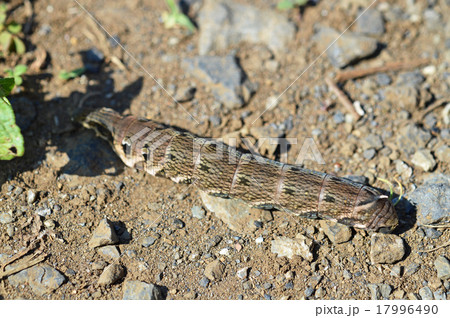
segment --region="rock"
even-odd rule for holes
[[[33,204],[36,200],[37,196],[37,192],[34,190],[30,189],[29,191],[28,189],[27,196],[27,203],[29,204]]]
[[[98,281],[98,285],[103,286],[107,286],[111,285],[115,283],[124,277],[125,273],[125,268],[122,266],[118,264],[111,264],[105,268],[100,276]]]
[[[420,268],[420,265],[415,263],[411,263],[407,265],[404,270],[404,276],[407,277],[411,276],[417,272]]]
[[[415,71],[411,72],[407,72],[401,73],[397,76],[396,80],[395,85],[399,86],[406,85],[412,85],[415,87],[419,87],[425,80],[425,79],[419,71]]]
[[[379,289],[378,284],[368,284],[367,286],[369,289],[371,297],[371,300],[379,300],[381,297],[381,293]]]
[[[392,80],[389,75],[388,75],[385,73],[378,73],[377,75],[376,73],[375,79],[378,85],[381,86],[386,86],[390,84],[391,84]]]
[[[380,290],[381,296],[385,299],[389,299],[389,297],[392,291],[392,287],[390,285],[386,284],[378,284]]]
[[[254,221],[264,221],[264,216],[266,211],[250,207],[248,204],[241,200],[230,199],[226,199],[218,197],[213,197],[202,191],[199,191],[204,205],[208,211],[212,212],[220,219],[231,229],[239,233],[251,233],[257,229]]]
[[[369,160],[375,157],[376,153],[376,150],[372,148],[368,148],[370,149],[364,150],[363,155],[364,158],[368,160]]]
[[[280,236],[275,238],[271,243],[271,252],[278,254],[278,258],[279,257],[287,256],[285,257],[291,258],[295,255],[301,256],[303,258],[311,262],[313,258],[312,249],[312,240],[298,233],[296,237],[297,238],[293,239],[286,237]]]
[[[198,206],[193,206],[191,210],[192,212],[192,216],[198,219],[203,219],[206,215],[205,211],[202,207]]]
[[[433,291],[433,296],[435,300],[446,300],[447,298],[447,294],[440,289],[441,290],[438,290],[434,292]]]
[[[331,63],[336,67],[342,68],[354,62],[374,54],[377,49],[378,45],[376,40],[371,38],[360,35],[347,31],[341,37],[341,33],[329,27],[321,27],[318,32],[314,35],[313,40],[317,45],[320,54],[326,50],[327,56]],[[334,42],[334,44],[327,50],[328,46]]]
[[[0,213],[0,223],[4,224],[8,224],[14,222],[14,216],[13,218],[12,213],[2,212],[4,213]]]
[[[266,125],[268,126],[257,127],[251,126],[250,131],[251,135],[255,137],[258,141],[258,146],[259,146],[258,150],[260,155],[265,156],[271,157],[279,146],[278,139],[284,135],[284,131],[273,125]]]
[[[309,297],[313,295],[315,290],[313,289],[315,288],[308,287],[307,289],[306,287],[305,293],[304,291],[305,297]]]
[[[210,87],[216,99],[223,103],[226,108],[233,109],[238,108],[244,105],[249,99],[254,90],[253,86],[248,80],[243,71],[238,64],[234,56],[228,55],[224,57],[216,56],[199,56],[191,58],[187,58],[183,60],[182,65],[185,71],[196,77]]]
[[[207,265],[205,268],[204,273],[205,276],[212,281],[219,281],[222,279],[225,269],[225,264],[224,264],[219,260],[215,260]]]
[[[409,198],[410,201],[416,204],[417,210],[417,222],[421,225],[427,225],[439,223],[444,223],[450,221],[450,177],[445,175],[441,177],[438,175],[433,177],[413,191]]]
[[[374,233],[371,238],[371,244],[370,257],[372,264],[387,263],[394,263],[402,259],[405,254],[405,248],[403,240],[399,237],[395,235],[391,234]]]
[[[446,145],[444,145],[440,147],[435,151],[435,154],[438,160],[445,163],[450,163],[450,147]]]
[[[51,215],[52,212],[50,208],[43,206],[45,207],[41,207],[37,209],[36,209],[35,213],[42,217],[46,217],[50,215]]]
[[[403,84],[405,85],[391,86],[387,87],[384,91],[385,101],[396,107],[400,107],[406,110],[411,113],[416,111],[420,96],[419,90],[415,86],[411,84]]]
[[[330,240],[332,243],[337,244],[349,241],[351,239],[352,235],[352,231],[348,226],[338,223],[327,220],[320,220],[319,223],[325,234]]]
[[[193,99],[195,95],[196,89],[195,87],[190,86],[188,87],[183,87],[178,89],[174,97],[176,101],[181,103],[189,101]]]
[[[419,295],[421,296],[422,300],[433,300],[433,294],[431,290],[428,286],[424,287],[419,290]]]
[[[369,9],[364,12],[356,22],[355,32],[362,33],[368,35],[382,35],[385,31],[383,18],[381,12],[374,9]],[[361,12],[357,15],[361,14]]]
[[[450,279],[450,264],[449,260],[445,257],[441,255],[442,256],[438,256],[435,260],[434,265],[437,271],[437,277],[442,280],[446,280]]]
[[[199,284],[201,284],[199,285],[206,288],[209,285],[210,281],[208,278],[204,277],[200,280]]]
[[[91,239],[88,244],[91,249],[101,246],[114,244],[119,242],[119,239],[115,231],[112,222],[105,218],[100,221],[98,226],[95,230],[93,234]]]
[[[66,280],[63,274],[62,274],[57,270],[46,264],[41,265],[37,265],[19,272],[19,273],[13,275],[8,277],[8,282],[13,286],[17,288],[20,284],[28,283],[32,290],[36,295],[41,296],[48,294],[52,292],[61,286]]]
[[[162,300],[165,298],[162,289],[158,286],[139,281],[125,281],[123,288],[123,300]]]
[[[365,139],[361,140],[361,145],[364,150],[370,149],[373,148],[376,150],[381,150],[379,149],[383,148],[383,144],[382,140],[380,136],[375,134],[369,134]]]
[[[430,133],[426,130],[422,128],[415,124],[409,124],[403,128],[401,128],[397,137],[397,142],[399,149],[408,155],[411,155],[419,149],[425,147],[432,137]]]
[[[239,269],[236,274],[236,276],[243,280],[247,278],[249,270],[249,267],[246,267]]]
[[[97,253],[107,260],[113,259],[115,260],[120,258],[120,253],[117,247],[115,246],[102,246],[104,247],[100,247],[97,249]]]
[[[413,164],[421,168],[426,172],[433,170],[436,165],[436,161],[435,161],[433,156],[429,150],[425,149],[420,149],[413,155],[412,160],[411,160]]]
[[[242,42],[266,45],[270,49],[275,52],[283,52],[288,44],[295,39],[295,25],[288,21],[287,17],[273,10],[269,10],[259,9],[253,6],[240,4],[229,0],[205,0],[204,4],[199,13],[197,21],[200,29],[199,42],[198,48],[201,56],[215,50],[220,50],[224,51],[230,46],[234,46]]]
[[[440,231],[433,228],[426,227],[423,229],[427,238],[431,239],[435,239],[439,238],[442,234]]]
[[[141,245],[144,247],[148,247],[152,245],[156,242],[156,238],[150,236],[148,237],[144,237],[141,242]]]

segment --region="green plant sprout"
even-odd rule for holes
[[[280,10],[288,10],[292,9],[297,6],[299,7],[304,5],[308,3],[308,0],[282,0],[278,3],[277,8]]]
[[[21,157],[24,153],[24,141],[19,127],[16,125],[14,113],[10,103],[6,96],[10,94],[15,84],[14,78],[0,78],[0,160],[10,160],[16,157]]]
[[[172,28],[178,25],[183,27],[187,29],[192,32],[196,31],[195,30],[195,26],[191,21],[186,15],[182,13],[178,6],[176,4],[174,0],[166,0],[166,3],[169,8],[170,12],[164,12],[162,15],[162,19],[166,28]]]
[[[7,11],[6,4],[2,3],[0,5],[0,44],[2,48],[2,51],[5,56],[9,54],[9,52],[15,52],[20,55],[26,52],[26,48],[24,42],[20,39],[18,35],[22,31],[22,26],[14,21],[6,23],[7,15]]]
[[[16,86],[20,86],[23,82],[23,80],[21,76],[22,75],[27,71],[27,66],[22,64],[20,64],[16,66],[15,65],[14,69],[9,69],[4,72],[10,77],[14,78],[15,84]]]
[[[70,71],[62,70],[60,72],[58,76],[62,79],[65,80],[69,80],[80,76],[85,73],[86,69],[85,67],[81,67]]]
[[[392,183],[386,179],[378,178],[377,179],[385,183],[389,186],[390,190],[390,193],[389,200],[392,200],[394,195],[393,188],[394,187]],[[403,187],[401,183],[394,177],[394,179],[397,183],[400,189],[400,194],[397,200],[394,204],[395,207],[398,203],[399,203],[403,196]]]

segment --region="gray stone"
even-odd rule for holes
[[[319,223],[325,234],[330,240],[332,243],[337,244],[346,242],[350,240],[352,236],[352,230],[347,226],[342,224],[327,220],[320,220],[320,222]]]
[[[436,165],[436,162],[433,156],[429,150],[425,149],[420,149],[413,155],[412,160],[411,160],[414,165],[419,167],[423,169],[426,172],[433,170]]]
[[[42,217],[45,217],[51,215],[52,212],[50,208],[46,207],[41,207],[37,209],[36,209],[35,213]]]
[[[440,161],[446,163],[450,163],[450,147],[446,145],[444,145],[440,147],[435,151],[436,158]]]
[[[376,153],[376,150],[372,148],[371,148],[364,150],[363,155],[364,158],[368,160],[369,160],[375,157]]]
[[[315,292],[314,288],[313,288],[310,287],[306,288],[305,292],[305,296],[308,297],[309,297],[314,294],[314,290]]]
[[[308,238],[298,233],[295,239],[282,236],[277,237],[271,241],[271,252],[278,254],[278,257],[282,257],[284,256],[290,258],[290,259],[296,255],[300,256],[308,261],[312,261],[313,257],[312,250],[313,242]]]
[[[28,189],[27,196],[27,203],[29,204],[33,204],[36,200],[37,196],[37,192],[34,190],[30,189],[29,191]]]
[[[343,273],[343,277],[346,279],[352,279],[352,275],[348,270],[344,269]]]
[[[385,73],[380,73],[376,75],[375,78],[376,81],[379,86],[386,86],[390,84],[391,84],[392,80],[389,75],[388,75]]]
[[[224,264],[219,260],[215,260],[207,265],[205,268],[204,273],[205,276],[212,281],[219,281],[222,279],[225,269],[225,264]]]
[[[374,233],[371,238],[370,260],[373,264],[384,263],[394,263],[402,259],[405,254],[405,249],[404,242],[401,237],[391,234]]]
[[[433,294],[431,290],[428,286],[424,287],[419,290],[419,295],[421,296],[422,300],[432,300],[434,299]]]
[[[442,280],[446,280],[450,279],[450,264],[449,260],[445,257],[441,255],[436,258],[434,264],[437,271],[437,277]]]
[[[199,284],[201,284],[199,285],[206,288],[209,285],[210,281],[208,278],[204,277],[200,280]]]
[[[141,245],[144,247],[148,247],[152,245],[156,242],[156,238],[150,236],[148,237],[144,237],[141,242]]]
[[[122,266],[118,264],[111,264],[105,268],[100,276],[98,281],[98,285],[103,286],[107,286],[111,285],[115,283],[124,277],[125,273],[125,268]]]
[[[287,17],[273,10],[269,10],[259,9],[253,6],[240,4],[229,0],[206,0],[199,13],[197,21],[200,29],[199,40],[199,52],[203,55],[216,50],[225,51],[229,46],[233,46],[243,42],[266,45],[270,49],[276,53],[284,51],[289,43],[294,40],[295,34],[295,25],[288,21]]]
[[[426,27],[431,30],[440,30],[442,26],[441,17],[439,13],[432,9],[428,9],[424,11],[423,15]]]
[[[95,230],[93,234],[91,239],[88,244],[91,249],[101,246],[114,244],[119,242],[119,239],[115,231],[112,222],[105,218],[100,221],[98,226]]]
[[[409,197],[410,201],[416,204],[417,210],[417,222],[421,225],[428,225],[438,223],[444,223],[450,221],[450,177],[445,175],[440,178],[438,174],[437,178],[432,178],[416,189]]]
[[[160,300],[164,299],[164,295],[161,288],[158,286],[139,281],[125,281],[123,288],[123,300]]]
[[[420,264],[415,263],[411,263],[407,265],[404,270],[404,276],[407,277],[411,276],[417,272],[420,268]]]
[[[107,260],[113,259],[115,260],[120,258],[120,253],[117,247],[115,246],[102,246],[104,247],[100,247],[97,249],[97,253]]]
[[[410,124],[402,128],[401,128],[397,137],[397,142],[399,149],[408,155],[411,155],[421,148],[425,148],[425,147],[432,137],[430,133],[426,130],[415,124]]]
[[[402,267],[398,265],[396,265],[392,267],[390,275],[393,276],[397,277],[401,277]]]
[[[337,67],[342,68],[350,64],[373,54],[377,49],[378,45],[375,39],[356,34],[348,31],[341,36],[341,33],[331,28],[325,27],[321,27],[313,39],[317,44],[318,49],[320,53],[326,50],[330,44],[334,42],[334,44],[326,51],[328,58],[333,65]]]
[[[38,265],[24,270],[18,273],[8,277],[8,282],[13,286],[17,288],[20,284],[28,283],[32,290],[36,295],[41,296],[48,294],[52,292],[61,286],[67,279],[57,270],[44,263],[43,265]]]
[[[371,300],[379,300],[381,297],[381,292],[380,292],[378,284],[376,284],[370,283],[372,284],[368,284],[367,286],[369,289],[371,297]]]
[[[239,269],[236,274],[240,279],[246,279],[248,275],[249,269],[249,267],[246,267]]]
[[[419,102],[420,94],[419,90],[414,85],[410,84],[403,84],[405,85],[390,86],[384,89],[384,93],[385,101],[396,107],[399,107],[411,113],[415,111]]]
[[[433,293],[434,299],[437,300],[446,300],[447,298],[447,296],[445,292],[441,289],[438,290],[434,292]]]
[[[205,211],[202,207],[198,206],[193,206],[191,210],[192,212],[192,216],[198,219],[202,219],[206,216],[206,212]]]
[[[369,9],[364,12],[356,22],[356,26],[355,31],[361,33],[369,35],[381,35],[385,32],[383,16],[380,12],[374,9]]]
[[[412,85],[415,87],[419,87],[425,80],[425,79],[421,73],[417,71],[412,71],[414,72],[407,72],[399,74],[395,82],[396,86],[408,85]]]
[[[182,65],[185,71],[196,77],[210,87],[216,99],[223,103],[226,108],[233,109],[238,108],[244,105],[249,99],[254,90],[253,85],[249,82],[240,66],[238,65],[235,56],[228,55],[224,57],[216,56],[199,56],[191,58],[187,58],[183,60]]]
[[[265,215],[271,212],[250,207],[248,204],[241,200],[228,199],[212,196],[200,190],[200,195],[204,205],[207,210],[213,213],[226,224],[231,229],[239,233],[251,233],[257,229],[254,221],[263,221],[266,219]]]
[[[14,222],[14,216],[13,218],[12,213],[2,212],[4,213],[0,213],[0,223],[4,224],[8,224]]]
[[[383,148],[383,142],[380,136],[375,134],[369,134],[366,138],[361,141],[361,144],[364,150],[368,149],[373,148],[376,150],[381,150],[379,149]]]
[[[426,237],[430,239],[435,239],[439,238],[442,234],[440,231],[433,228],[425,227],[424,230]]]

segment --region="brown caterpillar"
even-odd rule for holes
[[[328,174],[301,168],[241,152],[220,142],[200,137],[150,120],[137,118],[133,116],[122,116],[109,108],[103,108],[89,114],[83,122],[84,126],[95,129],[102,136],[110,140],[115,151],[127,166],[141,169],[153,175],[169,178],[176,182],[193,183],[201,190],[211,195],[245,200],[251,206],[259,208],[274,208],[301,216],[329,219],[361,229],[391,231],[398,223],[397,215],[392,203],[387,196],[380,193],[374,188]]]

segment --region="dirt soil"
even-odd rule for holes
[[[13,255],[21,251],[34,237],[33,227],[23,225],[40,210],[50,208],[51,214],[40,218],[55,235],[44,236],[40,250],[47,255],[45,263],[61,272],[68,280],[50,294],[36,295],[26,283],[14,288],[5,278],[0,289],[0,296],[6,299],[122,299],[124,281],[137,280],[164,286],[168,299],[371,299],[369,284],[386,283],[394,289],[389,298],[416,298],[425,281],[435,291],[449,286],[437,278],[433,262],[438,255],[450,255],[446,248],[427,253],[418,252],[449,242],[450,230],[441,228],[442,235],[435,240],[424,236],[404,203],[397,205],[401,222],[396,234],[404,239],[408,252],[398,264],[372,265],[369,260],[371,233],[354,229],[352,240],[335,245],[325,236],[316,220],[296,218],[279,211],[272,211],[273,219],[250,233],[236,233],[209,211],[202,220],[192,217],[191,208],[203,205],[197,189],[125,167],[108,144],[73,120],[82,109],[109,107],[179,127],[201,136],[218,138],[250,126],[266,106],[268,98],[281,94],[321,53],[312,39],[315,24],[320,23],[342,31],[357,17],[359,1],[343,1],[340,5],[326,0],[304,9],[284,12],[297,26],[296,39],[289,44],[286,52],[275,57],[262,45],[243,44],[215,54],[224,55],[233,51],[251,82],[259,84],[256,93],[244,107],[233,110],[221,109],[206,85],[181,70],[182,58],[197,56],[198,31],[192,35],[183,29],[165,29],[160,16],[166,9],[164,1],[132,0],[100,1],[82,0],[82,5],[98,20],[108,33],[118,37],[130,56],[121,47],[114,45],[84,10],[73,1],[39,0],[34,2],[34,16],[32,28],[26,37],[27,53],[21,57],[11,56],[1,60],[2,67],[8,68],[20,63],[30,65],[40,48],[49,54],[42,70],[27,72],[22,87],[10,97],[25,139],[26,151],[24,157],[0,162],[0,212],[11,212],[14,217],[13,227],[0,223],[0,254]],[[433,173],[449,174],[449,164],[439,161],[431,173],[415,167],[410,158],[396,141],[401,129],[412,122],[424,125],[423,110],[435,100],[448,95],[448,84],[442,83],[437,76],[428,76],[417,105],[406,112],[396,104],[375,101],[374,76],[346,82],[342,87],[351,99],[361,101],[367,113],[356,123],[336,123],[334,115],[349,113],[325,87],[325,79],[338,71],[323,54],[284,94],[277,105],[254,123],[256,127],[282,123],[291,116],[294,125],[285,135],[300,140],[288,151],[288,162],[295,162],[304,139],[313,136],[326,165],[305,161],[307,168],[335,174],[366,176],[372,185],[386,190],[387,186],[375,178],[391,180],[398,176],[408,194]],[[424,27],[424,22],[412,22],[409,18],[386,21],[386,32],[378,39],[385,46],[379,53],[350,67],[359,69],[382,65],[387,62],[406,61],[428,58],[440,75],[449,64],[443,34]],[[99,222],[105,217],[112,221],[120,237],[118,263],[126,268],[126,277],[109,287],[97,286],[104,258],[87,244]],[[308,236],[315,241],[314,262],[297,257],[290,259],[271,253],[271,239],[276,236],[294,237],[298,232]],[[106,58],[99,71],[67,81],[58,78],[59,71],[75,69],[83,65],[82,52],[96,47]],[[198,120],[199,125],[156,84],[155,78],[171,93],[181,87],[196,86],[195,98],[181,105]],[[363,156],[362,141],[370,134],[381,135],[388,151],[379,150],[371,160]],[[218,257],[226,266],[222,279],[202,286],[205,266]],[[419,264],[419,269],[411,276],[390,274],[395,265],[407,268],[412,264]],[[413,168],[413,174],[406,178],[401,176],[394,162],[398,158]],[[25,23],[27,15],[21,1],[11,15],[17,22]],[[256,0],[239,2],[274,10],[274,1]],[[444,17],[450,15],[448,1],[430,1],[439,3],[433,7]],[[142,247],[142,237],[160,234],[153,246]],[[271,58],[280,64],[275,72],[261,66]],[[248,280],[239,279],[235,272],[249,266]],[[445,144],[437,130],[430,129],[436,144]],[[387,72],[394,83],[403,71]],[[29,189],[37,194],[36,200],[28,204]],[[440,107],[433,111],[443,129]],[[222,238],[216,246],[207,246],[217,235]],[[408,1],[399,1],[396,5],[406,11]],[[219,116],[220,124],[214,125],[210,116]],[[228,247],[228,254],[218,253]],[[276,152],[268,157],[278,159]]]

